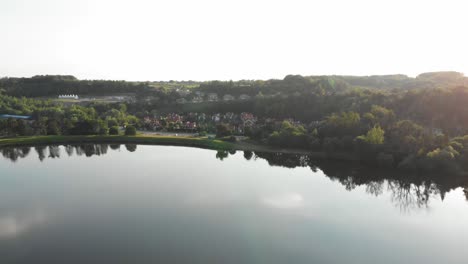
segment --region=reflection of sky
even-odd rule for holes
[[[468,242],[468,207],[460,188],[448,193],[443,201],[433,196],[429,206],[402,213],[386,184],[377,189],[379,196],[369,195],[367,186],[359,186],[348,192],[341,183],[326,178],[321,171],[314,173],[308,168],[294,168],[270,167],[264,159],[245,161],[241,152],[222,161],[215,159],[216,151],[170,147],[138,146],[135,153],[108,150],[108,154],[90,158],[74,156],[70,157],[62,150],[60,159],[46,159],[41,163],[34,153],[15,163],[0,159],[0,238],[20,241],[31,250],[30,257],[38,256],[42,252],[58,247],[67,249],[63,254],[71,257],[75,254],[101,254],[104,258],[112,254],[121,259],[133,254],[151,258],[152,254],[165,254],[167,262],[174,262],[170,254],[180,253],[204,263],[210,262],[208,256],[214,257],[217,263],[311,263],[311,259],[318,263],[464,263],[463,248]],[[38,203],[47,209],[47,216],[53,215],[54,224],[45,225],[46,214],[39,210],[27,211],[20,208],[34,208]],[[13,243],[8,246],[0,243],[0,255],[9,253]],[[179,259],[178,263],[194,263],[189,260]],[[42,232],[30,232],[39,226]],[[224,257],[230,257],[232,261],[221,261]]]
[[[303,196],[297,193],[284,193],[282,194],[274,195],[262,198],[262,203],[269,207],[280,209],[290,209],[302,207],[304,202]]]
[[[16,213],[11,213],[4,215],[0,215],[0,239],[11,238],[16,237],[45,222],[46,216],[44,212],[40,210],[33,210],[35,211],[18,214]]]

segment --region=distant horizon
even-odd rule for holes
[[[424,1],[384,0],[293,0],[289,1],[263,0],[240,0],[236,1],[210,0],[175,0],[171,1],[153,0],[1,0],[0,5],[0,28],[3,40],[0,44],[0,74],[6,76],[28,76],[50,74],[71,74],[81,79],[142,81],[157,80],[264,80],[281,78],[291,73],[303,75],[349,75],[354,76],[381,75],[398,72],[413,77],[420,72],[431,72],[441,69],[453,69],[468,74],[468,38],[465,33],[468,20],[466,14],[466,1],[456,0],[428,0]]]
[[[123,79],[101,78],[83,78],[79,76],[72,74],[36,74],[28,76],[0,76],[0,78],[31,78],[37,76],[72,76],[80,80],[104,80],[115,81],[138,82],[168,82],[172,81],[179,82],[199,82],[222,81],[255,81],[259,80],[263,81],[272,80],[281,80],[290,75],[297,75],[305,77],[316,76],[344,76],[361,77],[384,76],[392,76],[401,75],[406,76],[410,78],[415,78],[422,74],[429,73],[455,72],[459,73],[466,77],[465,73],[461,71],[451,70],[439,70],[437,71],[420,72],[419,74],[412,75],[401,73],[377,74],[367,74],[362,75],[344,74],[293,74],[295,73],[286,74],[282,77],[266,78],[262,78],[246,79],[248,78],[240,79],[208,79],[202,80],[184,79],[150,80],[129,80]]]

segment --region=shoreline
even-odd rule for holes
[[[249,151],[263,153],[277,153],[299,155],[308,155],[311,159],[326,160],[344,162],[349,162],[374,167],[375,165],[369,164],[358,156],[352,153],[342,152],[335,152],[331,153],[325,152],[314,152],[302,149],[281,148],[265,145],[249,140],[243,140],[236,142],[229,142],[216,139],[211,139],[206,137],[172,136],[150,135],[140,135],[133,136],[113,135],[55,136],[40,136],[0,138],[0,149],[3,147],[20,147],[25,146],[29,147],[45,145],[62,145],[85,144],[132,144],[143,145],[191,147],[221,151]],[[459,175],[468,176],[468,172],[464,171],[449,173]],[[408,170],[418,173],[424,172],[416,168],[416,170]],[[395,168],[391,168],[400,171],[406,171]],[[391,169],[387,166],[386,169]]]
[[[233,143],[231,143],[219,140],[213,140],[206,138],[180,137],[162,136],[149,136],[141,135],[131,136],[109,135],[84,135],[82,136],[42,136],[18,137],[0,138],[0,147],[34,146],[36,145],[65,144],[97,144],[101,143],[112,144],[128,144],[151,145],[165,145],[180,146],[195,147],[218,150],[233,150]]]
[[[357,157],[349,153],[336,153],[314,152],[301,149],[283,148],[278,148],[260,144],[250,141],[229,142],[216,139],[210,139],[206,137],[174,136],[166,136],[141,134],[134,136],[110,135],[56,136],[42,136],[16,137],[0,138],[0,147],[10,147],[27,146],[44,145],[59,144],[63,145],[70,144],[97,144],[101,143],[112,144],[128,144],[151,145],[181,146],[226,151],[250,151],[276,153],[299,154],[308,155],[314,158],[339,160],[346,161],[360,161]]]

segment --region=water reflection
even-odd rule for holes
[[[61,149],[59,145],[50,145],[48,146],[22,147],[11,147],[1,148],[0,151],[4,158],[8,159],[13,162],[15,162],[19,159],[27,157],[33,148],[36,152],[39,160],[42,161],[47,158],[51,158],[53,159],[61,157]],[[68,145],[62,146],[67,156],[73,156],[73,155],[90,157],[95,156],[100,156],[106,154],[110,150],[116,151],[120,151],[120,144],[82,144],[78,145]],[[129,152],[133,152],[137,150],[137,145],[128,144],[124,146]]]
[[[400,171],[385,169],[385,170],[362,165],[354,162],[340,162],[321,159],[312,159],[309,155],[299,154],[277,153],[258,152],[244,151],[243,155],[246,160],[255,159],[263,159],[267,161],[270,166],[278,166],[290,168],[303,167],[308,167],[314,172],[320,170],[329,178],[342,184],[346,190],[351,191],[360,186],[364,186],[367,193],[374,196],[378,196],[382,195],[386,192],[390,193],[392,202],[403,211],[407,211],[418,208],[427,208],[431,199],[439,197],[444,200],[446,193],[454,189],[463,188],[466,199],[468,200],[468,181],[465,177],[457,175],[423,174],[406,173]],[[223,151],[218,151],[215,157],[221,160],[228,158],[230,153]]]
[[[367,193],[374,196],[380,196],[386,192],[391,195],[391,200],[404,211],[406,211],[417,208],[423,208],[428,207],[431,198],[440,197],[443,201],[446,194],[450,191],[457,188],[464,188],[465,197],[468,201],[468,181],[464,176],[451,175],[429,174],[421,174],[407,173],[394,170],[374,168],[351,162],[341,162],[319,159],[311,159],[311,157],[306,155],[278,153],[255,153],[255,158],[261,158],[267,160],[271,166],[282,166],[290,168],[301,167],[308,167],[314,172],[321,170],[329,178],[342,184],[346,190],[351,191],[360,186],[364,186]]]
[[[5,215],[0,215],[0,239],[4,239],[13,238],[18,236],[26,232],[34,227],[43,223],[46,221],[46,213],[42,210],[34,209],[36,210],[29,211],[22,213],[8,213]]]
[[[285,194],[281,194],[269,197],[266,197],[262,199],[262,203],[270,207],[278,209],[290,209],[299,208],[303,206],[304,200],[301,194],[295,193],[283,193]]]
[[[319,159],[314,159],[307,155],[301,154],[273,153],[244,151],[243,156],[246,160],[257,159],[266,160],[270,166],[278,166],[290,168],[307,167],[314,172],[322,171],[330,180],[341,183],[346,190],[351,191],[362,186],[369,195],[378,196],[389,193],[393,202],[403,210],[408,210],[427,207],[432,199],[440,197],[443,201],[446,193],[457,188],[463,188],[465,196],[468,201],[468,181],[466,177],[454,175],[424,174],[413,174],[385,169],[374,168],[350,162],[341,162]],[[105,155],[110,151],[121,151],[121,144],[80,144],[78,145],[66,145],[62,148],[65,154],[61,153],[61,149],[59,145],[41,146],[33,147],[39,160],[60,158],[62,155],[71,156],[75,155],[88,157]],[[283,196],[266,198],[262,202],[270,206],[284,208],[300,206],[302,197],[292,194],[284,194]],[[14,162],[27,157],[31,152],[32,147],[11,147],[0,149],[3,157]],[[222,161],[228,159],[230,155],[235,155],[236,151],[216,151],[215,158]],[[137,145],[127,143],[124,148],[129,152],[137,152]]]

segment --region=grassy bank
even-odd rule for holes
[[[134,144],[151,145],[160,145],[183,146],[195,147],[219,150],[230,150],[235,149],[235,145],[228,142],[200,137],[186,137],[164,136],[148,135],[126,136],[96,136],[42,136],[22,137],[6,138],[0,139],[0,147],[13,146],[28,146],[37,145],[60,144],[71,144],[94,143]]]

